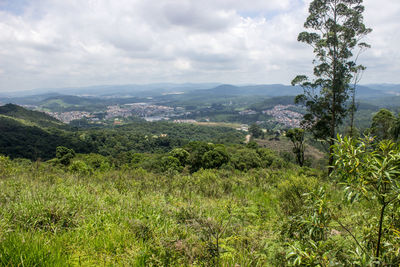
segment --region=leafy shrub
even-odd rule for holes
[[[292,174],[287,176],[278,184],[277,189],[277,197],[279,204],[281,210],[285,216],[292,216],[302,212],[306,199],[306,194],[314,190],[318,184],[318,179],[301,175],[294,175]]]
[[[161,165],[161,170],[164,172],[170,171],[174,171],[179,172],[183,170],[183,167],[178,159],[172,156],[163,156],[160,163]]]
[[[58,146],[56,149],[56,157],[60,163],[66,166],[70,164],[71,160],[75,157],[75,151],[72,149],[67,148],[62,146]]]
[[[256,168],[261,167],[261,159],[256,151],[249,149],[241,149],[236,151],[236,153],[232,155],[232,161],[235,166],[235,168],[244,171],[244,170],[248,170],[252,168]]]
[[[92,153],[84,156],[84,161],[88,166],[90,168],[96,171],[104,172],[105,171],[109,170],[111,167],[111,165],[107,158],[99,154],[96,154]]]
[[[205,153],[204,154],[202,158],[204,168],[210,168],[208,169],[214,168],[218,168],[225,164],[229,163],[229,156],[224,146],[222,144],[221,146],[217,146],[213,149]]]
[[[192,176],[194,180],[197,192],[207,197],[220,197],[222,193],[222,189],[220,185],[221,181],[218,176],[214,171],[210,170],[203,170],[203,169],[193,174]]]
[[[68,168],[71,172],[82,175],[87,175],[92,173],[93,171],[93,169],[89,167],[86,163],[80,160],[76,160],[72,162]]]
[[[259,156],[262,162],[262,167],[267,168],[271,166],[271,165],[278,157],[272,150],[265,148],[259,148],[258,150],[257,148],[257,153]]]
[[[189,152],[182,148],[176,148],[169,152],[169,155],[178,159],[180,163],[181,166],[185,166],[187,162],[190,155]]]

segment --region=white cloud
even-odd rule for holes
[[[68,0],[37,0],[33,1],[21,1],[26,6],[7,8],[7,4],[0,6],[0,90],[4,91],[46,87],[82,86],[96,84],[173,82],[278,83],[289,83],[296,74],[311,71],[313,55],[310,48],[296,41],[298,34],[307,15],[307,6],[310,0],[204,0],[200,1],[184,0]],[[362,62],[369,68],[362,82],[400,82],[398,75],[400,58],[397,46],[400,40],[396,32],[399,28],[400,2],[396,0],[386,0],[384,6],[379,0],[365,0],[365,23],[374,29],[368,41],[374,46],[362,55]]]

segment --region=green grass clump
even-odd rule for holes
[[[51,236],[43,234],[19,231],[17,232],[13,232],[3,233],[0,239],[0,265],[3,266],[68,266],[69,255],[64,253],[63,249],[64,245],[60,240]]]

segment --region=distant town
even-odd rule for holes
[[[106,120],[116,118],[125,118],[133,116],[143,118],[148,121],[169,120],[170,118],[180,116],[185,114],[185,109],[180,107],[173,108],[171,107],[146,103],[131,103],[133,104],[117,105],[107,106],[106,112],[93,112],[91,113],[83,111],[55,112],[45,111],[48,114],[66,123],[69,123],[74,120],[86,119],[93,122],[97,122],[106,119]]]
[[[297,112],[290,110],[290,108],[294,108],[296,106],[292,105],[277,105],[273,108],[268,110],[264,110],[262,114],[267,114],[273,116],[274,120],[281,124],[290,128],[293,128],[300,127],[300,123],[303,117],[303,115]]]
[[[56,112],[44,111],[48,114],[66,123],[76,120],[85,119],[93,123],[99,123],[103,120],[107,120],[121,118],[126,118],[134,116],[150,121],[167,120],[172,120],[176,123],[194,123],[198,121],[191,119],[181,119],[185,115],[190,115],[192,112],[186,112],[183,107],[172,107],[147,103],[133,103],[131,104],[117,105],[107,106],[106,111],[100,112],[73,111],[63,112]],[[300,122],[303,116],[299,113],[292,110],[295,106],[293,105],[276,105],[271,109],[263,110],[262,113],[269,115],[273,118],[269,120],[275,122],[289,128],[300,127]],[[256,113],[258,112],[250,109],[237,112],[242,116],[258,114]],[[247,130],[246,126],[239,128],[242,130]]]

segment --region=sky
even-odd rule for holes
[[[311,74],[313,55],[311,47],[297,41],[297,34],[302,31],[310,0],[79,0],[0,0],[0,93],[37,88],[55,88],[115,84],[143,84],[164,82],[183,83],[216,82],[234,84],[270,84],[274,83],[289,84],[296,74]],[[373,46],[361,55],[359,62],[368,67],[360,83],[400,83],[400,0],[365,0],[364,23],[374,31],[364,40]]]

